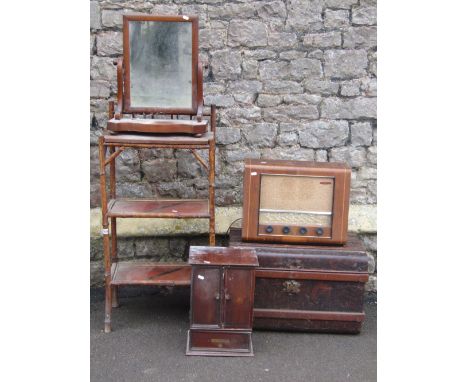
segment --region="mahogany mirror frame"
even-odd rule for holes
[[[202,76],[198,63],[198,16],[175,15],[173,16],[149,15],[123,15],[123,67],[124,65],[123,75],[124,79],[122,112],[132,114],[175,114],[190,115],[201,114],[203,106]],[[130,42],[129,23],[133,21],[177,22],[188,22],[192,24],[192,108],[168,108],[146,107],[131,107],[130,84]]]

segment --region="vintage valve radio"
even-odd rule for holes
[[[244,178],[244,191],[242,237],[244,241],[299,243],[319,243],[344,244],[347,239],[349,200],[351,169],[346,163],[327,163],[303,161],[275,160],[263,160],[249,159],[245,161]]]

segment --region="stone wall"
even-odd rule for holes
[[[256,1],[186,0],[133,1],[91,1],[91,36],[90,43],[91,65],[91,203],[93,207],[99,204],[97,137],[106,124],[108,100],[116,97],[116,71],[113,61],[122,54],[122,13],[197,14],[200,20],[200,59],[205,64],[204,77],[205,104],[215,103],[219,108],[217,147],[217,205],[239,204],[242,200],[242,162],[245,157],[289,158],[325,161],[346,161],[354,167],[351,202],[361,204],[375,204],[376,199],[376,6],[373,0],[270,0]],[[147,196],[153,193],[162,196],[185,197],[202,197],[207,195],[207,181],[199,176],[202,170],[188,153],[169,150],[154,150],[141,153],[126,150],[117,161],[120,193],[135,196]]]
[[[113,61],[122,54],[122,15],[126,13],[175,14],[199,15],[200,60],[204,63],[204,82],[205,104],[216,104],[218,109],[216,198],[218,207],[242,204],[242,182],[243,160],[250,157],[328,161],[347,161],[353,168],[351,203],[365,205],[376,205],[376,91],[376,27],[376,0],[266,0],[256,1],[236,0],[178,0],[140,1],[104,0],[91,2],[90,56],[91,60],[91,207],[99,207],[99,192],[97,139],[106,124],[108,100],[116,98],[116,70]],[[118,194],[130,196],[151,196],[190,198],[207,196],[207,180],[201,176],[203,168],[186,152],[169,150],[148,150],[139,152],[127,150],[117,159]],[[365,238],[369,252],[375,257],[375,234]],[[137,239],[125,239],[133,243],[130,248],[138,247]]]

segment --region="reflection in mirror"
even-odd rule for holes
[[[130,56],[130,98],[131,107],[176,108],[192,108],[192,23],[187,22],[129,21]]]

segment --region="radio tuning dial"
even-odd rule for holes
[[[322,228],[317,228],[315,231],[318,236],[322,236],[324,232]]]
[[[299,231],[301,235],[305,235],[307,232],[307,228],[303,227],[301,227]]]
[[[284,226],[286,227],[283,227],[282,231],[284,234],[288,234],[290,232],[290,228],[288,226]]]
[[[265,230],[267,233],[272,233],[273,231],[273,227],[270,225],[266,227]]]

